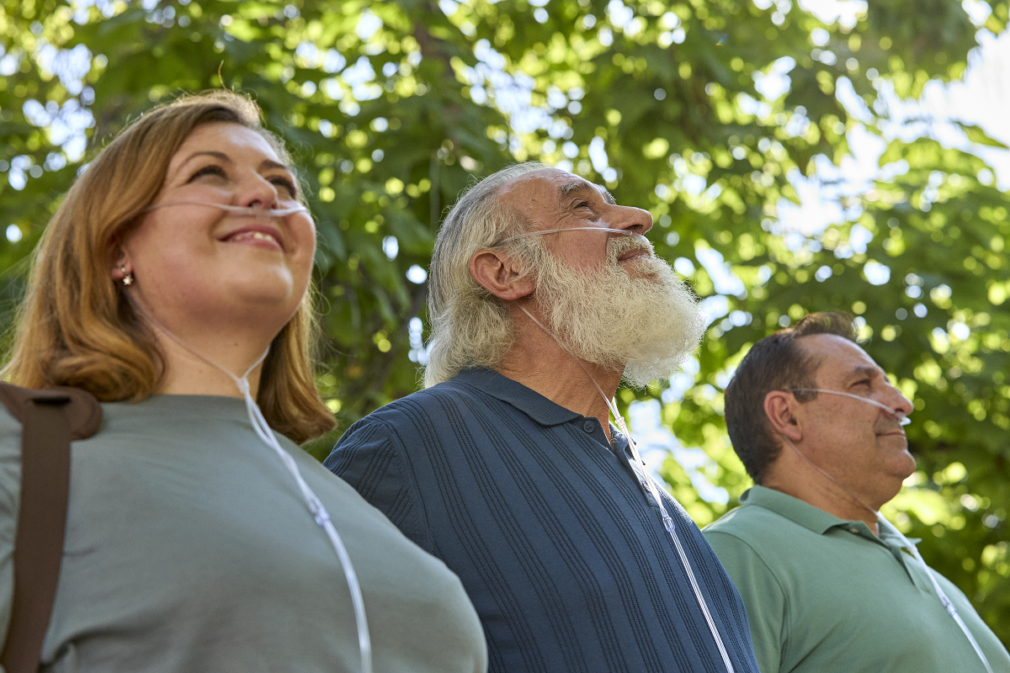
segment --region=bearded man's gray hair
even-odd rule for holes
[[[428,360],[425,370],[425,386],[429,387],[452,378],[463,369],[473,367],[494,368],[511,346],[514,338],[512,322],[506,303],[478,285],[469,272],[470,258],[479,250],[491,247],[508,236],[526,232],[530,225],[523,215],[496,198],[500,187],[523,174],[551,168],[543,163],[529,162],[508,167],[475,184],[455,204],[444,221],[437,238],[430,268],[428,301],[432,335],[428,345]],[[532,265],[524,264],[522,268],[531,269]],[[519,256],[521,246],[516,246]]]

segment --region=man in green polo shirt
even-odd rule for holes
[[[762,673],[879,673],[1010,673],[1010,656],[959,589],[924,564],[912,544],[877,514],[880,507],[896,495],[915,467],[902,427],[913,406],[888,380],[884,372],[856,343],[851,317],[846,314],[810,314],[796,325],[757,342],[741,363],[725,394],[725,417],[734,448],[756,485],[741,497],[741,504],[703,532],[735,583],[746,605],[755,650]]]

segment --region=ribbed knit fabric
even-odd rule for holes
[[[350,427],[324,464],[353,486],[416,543],[441,559],[460,577],[481,618],[488,641],[490,671],[497,673],[719,673],[725,668],[671,540],[662,525],[658,507],[645,496],[630,468],[626,439],[614,430],[616,453],[610,447],[598,420],[570,411],[518,383],[490,370],[467,370],[450,381],[389,404]],[[758,673],[742,600],[711,549],[682,508],[670,498],[666,503],[737,673]]]

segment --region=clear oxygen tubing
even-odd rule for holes
[[[897,536],[923,569],[945,610],[954,620],[966,637],[988,673],[993,673],[991,666],[976,640],[969,630],[950,599],[942,589],[935,577],[935,573],[925,562],[915,545],[882,515],[843,485],[829,473],[817,465],[798,449],[789,438],[782,435],[783,440],[805,461],[837,486],[853,502],[873,515],[881,526]],[[898,418],[901,425],[905,425],[910,421],[905,414],[873,400],[843,392],[809,388],[794,388],[790,390],[844,395],[882,408],[893,417]]]
[[[898,536],[911,551],[913,555],[923,568],[927,575],[945,610],[955,621],[966,637],[988,673],[993,673],[991,666],[977,641],[971,633],[949,598],[941,588],[935,576],[935,572],[930,569],[921,556],[918,550],[897,528],[878,513],[878,522]]]
[[[618,427],[628,440],[633,459],[629,461],[647,498],[651,496],[659,508],[664,527],[673,542],[697,601],[728,673],[735,673],[734,667],[715,623],[689,560],[676,532],[675,524],[664,504],[654,480],[645,472],[644,465],[633,439],[622,416],[613,401],[607,397],[595,379],[581,361],[544,325],[538,320],[525,307],[516,305],[541,329],[557,342],[559,346],[575,360],[596,388],[613,416]]]
[[[570,227],[527,232],[511,236],[499,242],[497,245],[501,245],[519,239],[534,236],[538,236],[553,233],[558,233],[572,231],[593,231],[620,236],[633,236],[640,235],[633,231],[625,229],[616,229],[605,227]]]
[[[300,205],[292,206],[287,208],[269,209],[250,207],[235,206],[211,202],[185,200],[157,203],[145,208],[142,212],[149,212],[166,206],[185,205],[197,205],[214,207],[231,213],[248,215],[261,219],[267,219],[286,216],[299,212],[308,212],[307,207]]]
[[[269,347],[245,372],[241,377],[237,377],[228,369],[190,347],[153,317],[127,292],[129,301],[153,325],[191,354],[227,374],[233,381],[242,394],[253,429],[259,438],[276,453],[297,484],[307,508],[317,524],[323,529],[338,557],[348,586],[354,610],[362,673],[372,673],[372,658],[370,636],[366,618],[364,602],[358,578],[342,540],[335,528],[325,507],[304,480],[293,458],[280,445],[252,396],[247,376],[268,356]]]
[[[790,388],[790,391],[795,391],[824,393],[849,397],[879,407],[890,416],[896,418],[901,426],[905,426],[911,423],[911,421],[906,414],[902,411],[894,409],[874,400],[849,393],[838,391],[810,388]]]

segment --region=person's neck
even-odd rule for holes
[[[235,382],[226,373],[203,358],[206,358],[223,367],[239,378],[262,356],[269,343],[244,343],[238,340],[225,338],[182,340],[188,347],[203,357],[198,356],[155,328],[160,347],[165,358],[165,371],[157,392],[161,394],[192,395],[214,395],[243,398],[242,394]],[[257,397],[262,366],[260,362],[248,375],[249,388],[253,399]]]
[[[609,423],[609,408],[594,384],[593,379],[608,399],[612,399],[621,381],[622,372],[608,371],[589,363],[578,361],[552,338],[537,326],[529,322],[517,327],[517,338],[512,347],[496,368],[499,373],[531,389],[563,407],[587,417],[594,417],[598,419],[608,439],[611,439]]]
[[[795,461],[789,460],[790,465],[781,464],[789,447],[783,447],[783,452],[773,468],[764,478],[761,485],[796,498],[841,519],[848,520],[862,521],[874,534],[879,536],[877,512],[872,510],[873,503],[867,501],[864,495],[850,492],[798,457],[794,456]]]

